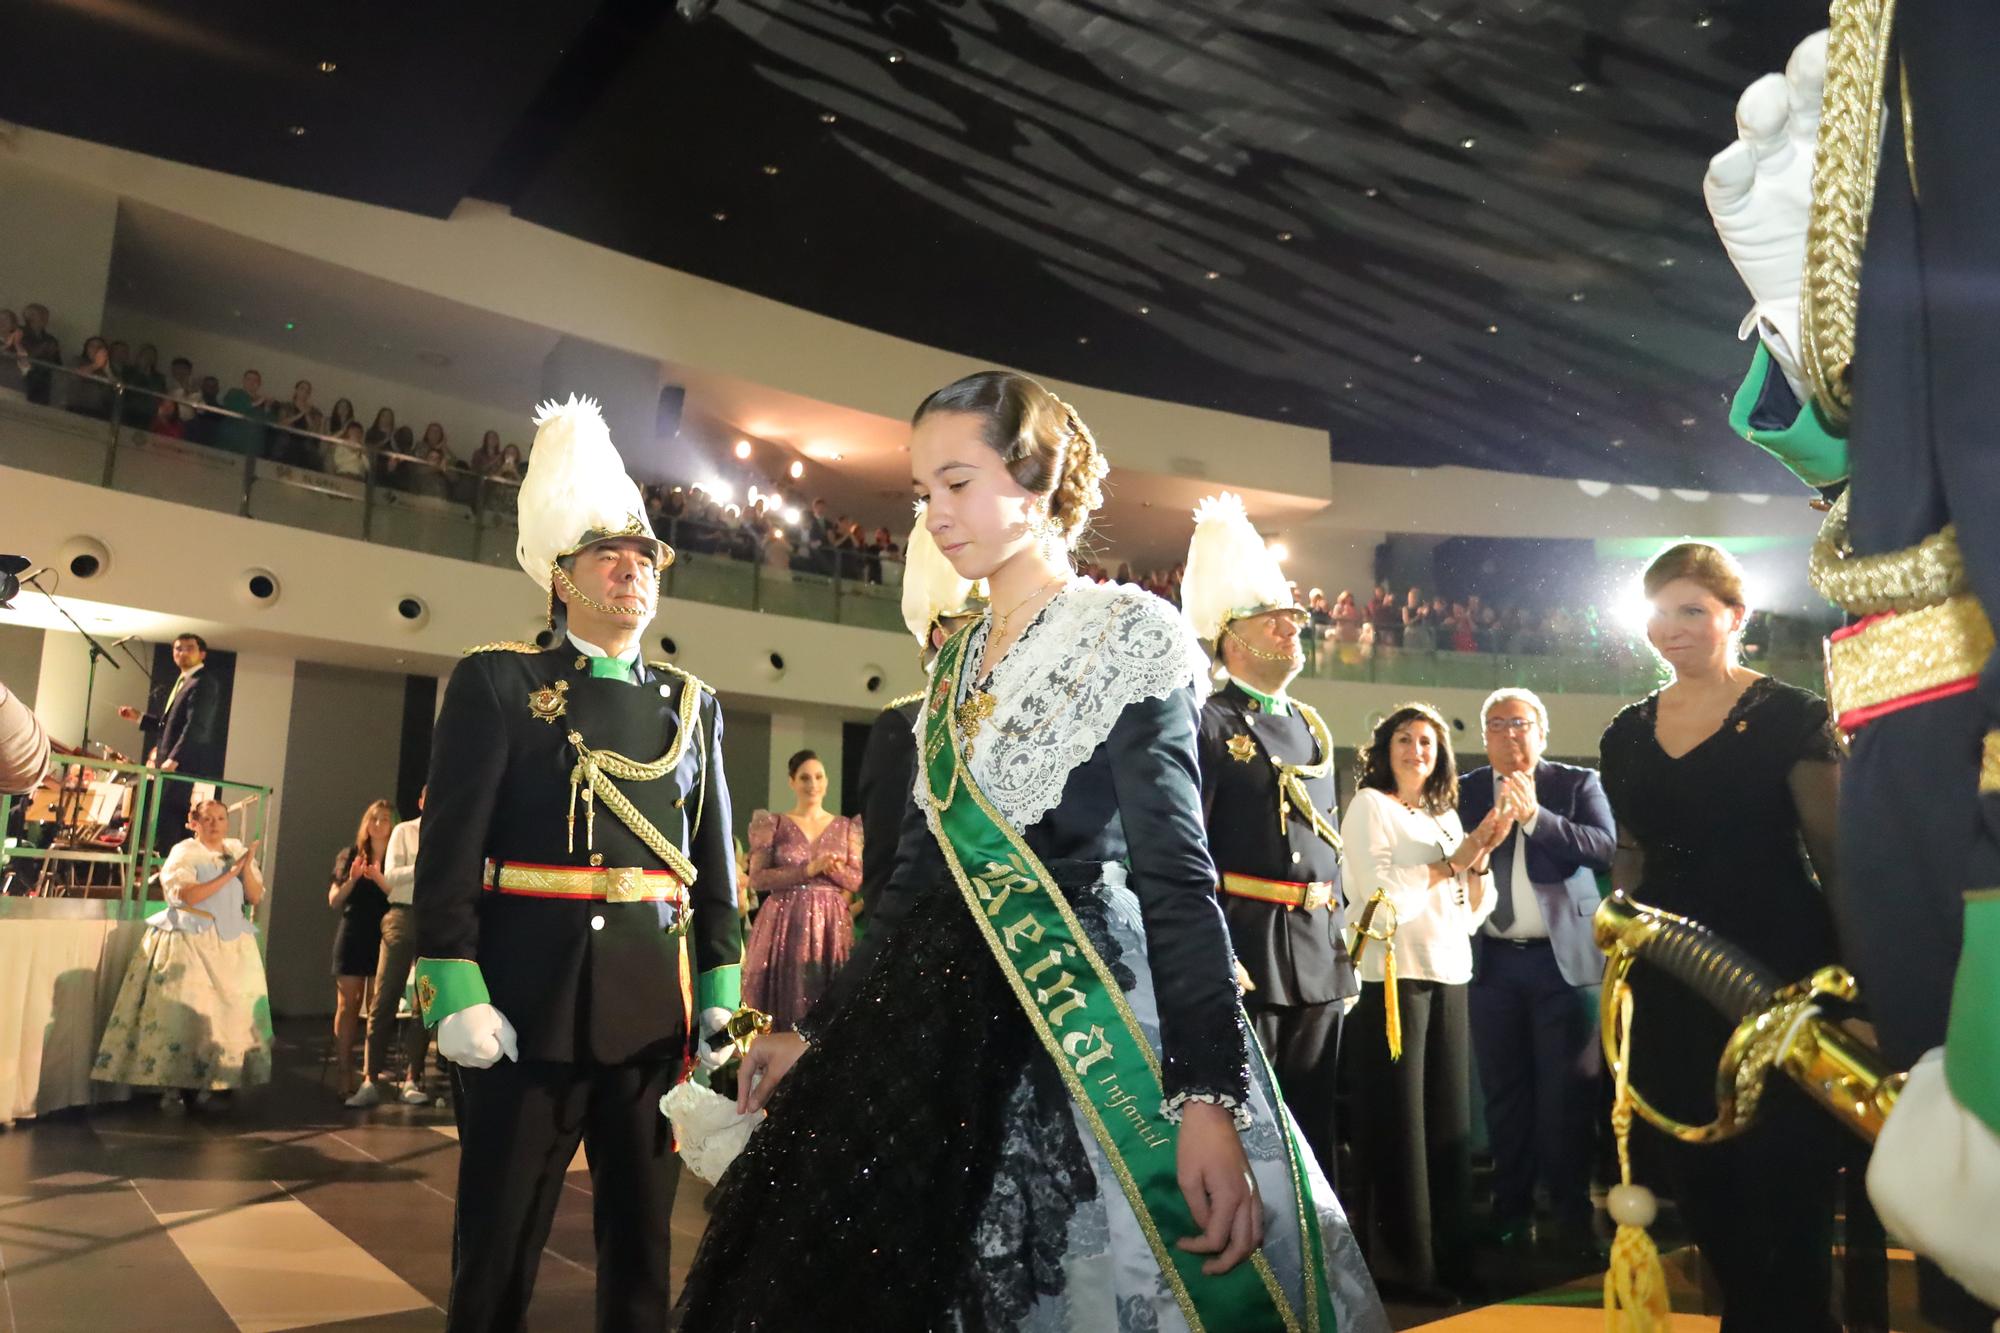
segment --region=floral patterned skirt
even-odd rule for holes
[[[223,1090],[262,1084],[270,1080],[273,1036],[265,972],[255,933],[247,932],[224,942],[213,930],[190,932],[149,927],[125,974],[91,1074],[94,1080],[145,1087]]]

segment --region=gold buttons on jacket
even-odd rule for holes
[[[589,864],[594,867],[602,866],[605,858],[601,852],[592,852],[589,857]]]

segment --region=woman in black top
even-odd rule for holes
[[[1702,543],[1683,543],[1661,554],[1645,572],[1645,589],[1654,606],[1647,637],[1676,677],[1670,685],[1619,713],[1602,738],[1601,774],[1619,824],[1618,885],[1642,903],[1692,918],[1739,946],[1784,981],[1800,980],[1839,956],[1827,882],[1832,878],[1838,759],[1824,699],[1758,674],[1735,661],[1734,642],[1746,614],[1739,568],[1727,553]],[[1687,1225],[1718,1279],[1723,1299],[1722,1333],[1830,1333],[1832,1213],[1840,1156],[1835,1127],[1781,1076],[1773,1075],[1751,1130],[1722,1144],[1694,1145],[1647,1134]],[[1714,1118],[1716,1067],[1733,1026],[1680,984],[1640,964],[1630,978],[1635,1008],[1630,1057],[1633,1086],[1665,1114],[1695,1125]]]
[[[388,800],[376,800],[365,810],[353,843],[341,849],[334,860],[328,896],[329,906],[342,913],[333,944],[332,970],[336,983],[336,1012],[334,1022],[341,1098],[345,1099],[356,1091],[357,1082],[354,1049],[361,1032],[367,985],[377,972],[382,923],[388,904],[381,865],[397,815]]]

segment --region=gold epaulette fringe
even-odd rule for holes
[[[511,652],[527,654],[538,654],[545,650],[536,644],[514,641],[499,641],[474,646],[463,650],[463,657],[490,652]]]
[[[653,669],[670,673],[677,676],[694,685],[701,692],[711,696],[715,694],[714,688],[692,673],[669,662],[654,660],[648,660],[647,665]]]

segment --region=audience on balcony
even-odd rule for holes
[[[66,386],[65,406],[69,412],[95,419],[109,420],[115,399],[118,381],[112,369],[110,345],[102,338],[94,336],[87,340]]]

